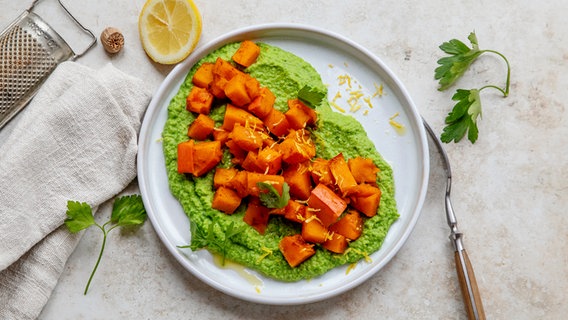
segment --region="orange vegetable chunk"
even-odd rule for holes
[[[279,144],[279,148],[283,156],[283,161],[289,164],[301,163],[307,161],[311,159],[315,156],[316,150],[315,146],[313,142],[310,137],[310,133],[307,131],[302,129],[300,130],[291,130],[284,140]]]
[[[312,208],[316,209],[315,214],[325,227],[327,227],[336,222],[346,208],[348,203],[326,186],[322,184],[318,184],[311,192],[311,194],[308,200],[308,206]]]
[[[316,252],[312,244],[307,243],[302,237],[301,235],[297,234],[296,235],[288,236],[283,237],[279,244],[279,249],[290,266],[294,268],[315,254]]]
[[[261,133],[257,131],[250,127],[245,127],[238,123],[233,127],[233,130],[230,135],[231,139],[243,150],[252,151],[258,150],[262,147],[263,143],[263,137]]]
[[[237,169],[233,168],[217,168],[215,171],[213,183],[214,183],[214,188],[216,189],[222,186],[226,187],[230,187],[230,181],[237,175],[238,171]]]
[[[247,155],[241,164],[242,168],[247,171],[260,173],[264,173],[264,171],[258,164],[258,153],[254,151],[248,151]]]
[[[229,98],[234,105],[242,107],[251,102],[251,99],[248,94],[246,87],[246,83],[247,77],[243,74],[237,74],[229,80],[225,86],[224,91],[227,98]]]
[[[221,186],[215,192],[213,198],[212,204],[212,208],[223,212],[227,214],[233,214],[240,205],[242,199],[237,193],[237,192],[229,188]]]
[[[196,140],[204,140],[213,132],[215,124],[214,120],[208,116],[204,114],[199,114],[197,118],[191,123],[188,129],[188,136]]]
[[[334,183],[333,177],[329,168],[329,160],[321,158],[315,158],[312,162],[310,167],[310,171],[311,175],[313,181],[316,185],[320,183],[331,187]]]
[[[232,57],[232,60],[241,65],[245,67],[248,67],[254,63],[258,57],[260,53],[260,47],[252,41],[248,40],[244,40],[246,41],[242,41],[239,47]]]
[[[242,198],[247,197],[245,196],[249,195],[248,190],[248,176],[249,172],[245,171],[238,171],[234,178],[230,180],[229,185],[230,188],[236,191],[238,195]]]
[[[261,234],[264,234],[266,229],[268,225],[270,215],[267,207],[263,206],[258,198],[252,198],[249,202],[247,208],[243,217],[243,221],[251,226]]]
[[[336,222],[329,227],[329,230],[345,237],[350,240],[355,240],[359,238],[362,232],[363,228],[363,220],[358,211],[351,209],[342,217]]]
[[[274,148],[264,148],[259,151],[257,159],[257,164],[261,171],[268,174],[277,174],[281,170],[282,166],[282,155],[279,151]]]
[[[349,191],[350,188],[357,186],[357,183],[351,172],[345,159],[342,153],[340,153],[332,159],[330,159],[329,164],[330,171],[333,177],[336,184],[343,195],[346,195]]]
[[[287,100],[289,108],[285,115],[287,119],[290,124],[291,128],[298,130],[298,129],[302,129],[309,125],[314,125],[317,120],[317,115],[315,111],[306,105],[298,99]]]
[[[240,147],[237,143],[232,140],[225,141],[225,145],[233,156],[232,161],[235,164],[242,164],[246,157],[248,152]]]
[[[380,203],[381,195],[381,191],[379,188],[366,184],[362,184],[352,189],[349,197],[351,201],[350,203],[352,207],[358,210],[362,213],[369,217],[375,216],[379,207]]]
[[[193,174],[197,177],[201,176],[205,174],[215,167],[220,162],[222,158],[222,154],[221,145],[219,141],[204,141],[206,142],[195,143],[193,148],[193,152],[194,170]]]
[[[346,237],[340,234],[336,233],[330,233],[330,238],[325,241],[322,245],[324,248],[332,252],[340,254],[344,253],[345,251],[348,247],[349,243]]]
[[[281,137],[286,135],[290,129],[290,126],[288,121],[283,113],[277,109],[271,108],[269,113],[263,120],[264,124],[271,133],[278,137]]]
[[[354,178],[358,184],[367,183],[376,185],[377,176],[377,172],[381,170],[373,163],[372,159],[365,158],[361,157],[356,157],[348,160],[348,165],[351,172]]]
[[[265,119],[269,114],[273,108],[276,97],[267,87],[263,87],[259,89],[258,94],[248,106],[247,109],[252,113],[261,119]]]
[[[328,232],[327,228],[312,214],[308,214],[307,218],[302,224],[302,229],[301,234],[303,239],[308,242],[315,243],[322,243],[326,241]]]
[[[260,189],[257,184],[259,182],[264,182],[270,184],[277,190],[280,195],[282,195],[282,190],[284,182],[285,182],[283,177],[279,175],[272,175],[252,172],[248,172],[247,189],[247,194],[255,196],[259,196],[260,192]]]
[[[219,57],[219,58],[216,59],[213,69],[213,74],[218,76],[228,81],[238,74],[242,74],[243,73],[239,70],[229,62]]]
[[[203,114],[209,114],[214,97],[207,89],[194,86],[191,90],[187,97],[186,102],[186,108],[188,111]]]
[[[220,128],[214,128],[212,133],[214,141],[219,141],[223,146],[229,140],[229,136],[230,132]]]
[[[178,159],[177,158],[178,173],[182,173],[193,174],[194,170],[194,163],[193,154],[194,144],[194,140],[190,140],[179,143],[177,147],[177,151]]]
[[[192,83],[196,86],[203,88],[208,88],[209,86],[213,81],[213,70],[214,64],[212,63],[203,63],[196,71],[192,79]]]
[[[301,223],[306,219],[306,212],[307,206],[304,205],[298,202],[293,200],[289,200],[287,205],[284,208],[284,217],[289,220],[292,221],[296,222]]]
[[[311,176],[308,168],[310,164],[304,163],[300,163],[291,165],[284,169],[282,174],[285,180],[290,188],[290,195],[301,200],[305,200],[308,199],[311,193],[312,186],[311,183]]]
[[[259,130],[263,127],[263,121],[246,111],[231,104],[227,104],[225,112],[224,117],[223,123],[221,128],[227,131],[232,131],[234,127],[237,123],[243,126],[247,126]]]
[[[260,95],[261,89],[260,84],[258,80],[246,74],[245,88],[250,99],[252,100],[256,98]]]

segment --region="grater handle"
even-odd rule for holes
[[[63,4],[60,0],[58,0],[59,5],[61,6],[66,13],[74,22],[76,24],[86,33],[88,34],[91,39],[91,41],[87,47],[82,52],[78,53],[73,52],[73,56],[69,59],[74,60],[75,60],[83,55],[88,51],[95,45],[97,40],[96,37],[93,32],[82,25],[70,12]],[[34,0],[31,5],[27,10],[29,13],[33,10],[35,6],[40,0]]]

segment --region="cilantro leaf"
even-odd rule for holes
[[[289,187],[287,183],[283,183],[282,195],[275,189],[273,185],[263,182],[257,182],[257,186],[260,188],[260,192],[259,197],[263,205],[264,205],[268,208],[282,208],[286,206],[290,198]]]
[[[92,212],[92,208],[87,203],[83,202],[72,201],[68,201],[67,206],[67,217],[64,222],[67,227],[71,233],[76,233],[93,225],[96,224]]]
[[[319,89],[314,87],[310,85],[306,85],[300,89],[298,93],[298,99],[307,104],[311,107],[314,108],[314,107],[318,106],[325,97],[326,93],[319,90]]]
[[[111,217],[111,221],[116,224],[120,226],[130,226],[139,225],[144,223],[147,217],[147,215],[142,199],[140,195],[130,195],[121,197],[115,200]]]
[[[469,67],[484,51],[479,50],[477,38],[474,32],[471,32],[468,38],[472,46],[471,48],[470,48],[460,40],[453,39],[439,46],[440,49],[449,55],[438,60],[437,62],[440,66],[435,69],[435,79],[439,81],[440,86],[438,90],[443,91],[455,83],[466,71]]]
[[[445,119],[446,126],[441,135],[441,140],[446,143],[453,141],[458,142],[464,137],[467,131],[469,141],[474,144],[478,137],[477,118],[481,116],[481,111],[480,90],[476,89],[466,90],[462,89],[458,89],[451,99],[457,102],[455,106]]]
[[[229,224],[224,232],[222,240],[215,236],[215,226],[222,226],[216,221],[211,223],[210,224],[207,232],[202,228],[193,222],[190,226],[191,236],[191,241],[190,245],[182,246],[178,246],[178,248],[189,248],[194,251],[203,248],[207,248],[221,255],[221,264],[224,265],[229,244],[232,238],[246,230],[247,225],[242,225],[236,229],[234,221]]]

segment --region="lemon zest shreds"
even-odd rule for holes
[[[332,101],[331,104],[334,108],[343,113],[345,113],[345,109],[341,108],[338,104]]]
[[[263,246],[262,248],[261,246],[261,250],[265,252],[260,256],[259,257],[256,262],[257,264],[259,263],[267,257],[267,256],[272,255],[273,251],[273,250],[270,249]]]
[[[383,84],[378,85],[375,83],[374,82],[374,86],[376,90],[374,94],[372,95],[373,99],[375,97],[382,97],[384,92],[384,89]]]
[[[350,273],[351,270],[355,269],[356,265],[356,263],[351,263],[346,270],[346,275]]]

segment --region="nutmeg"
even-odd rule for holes
[[[117,53],[123,48],[124,44],[124,37],[121,32],[117,29],[113,27],[106,27],[102,32],[100,38],[101,41],[105,50],[110,53]]]

